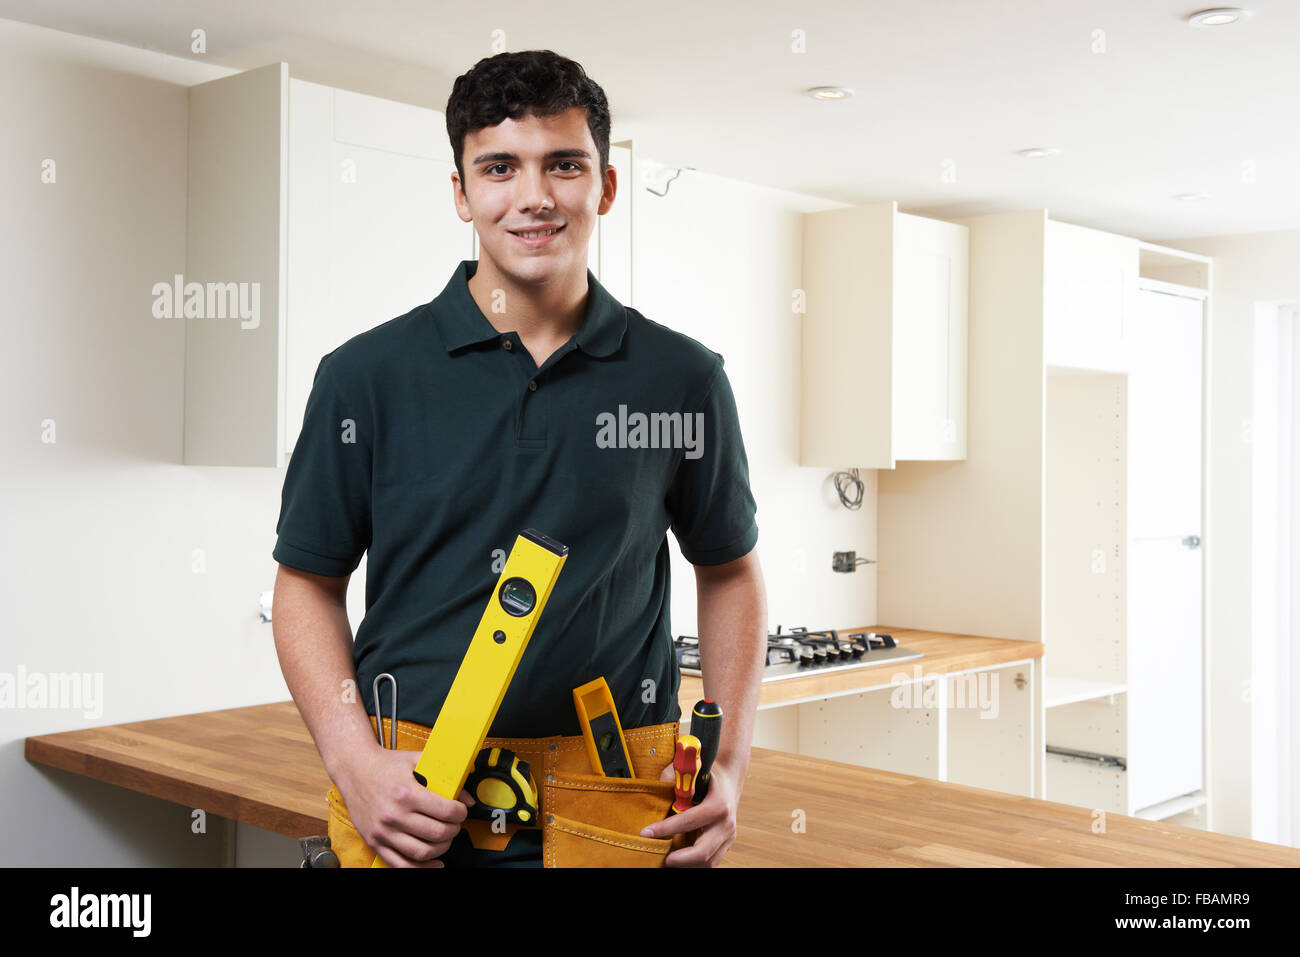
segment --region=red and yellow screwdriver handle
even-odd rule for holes
[[[673,763],[675,778],[675,799],[668,816],[685,811],[692,807],[696,780],[701,764],[701,743],[699,737],[687,734],[679,737],[676,742]]]

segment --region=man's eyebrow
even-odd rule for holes
[[[481,154],[474,158],[471,165],[477,166],[484,162],[519,161],[520,157],[516,154],[505,151],[498,151]],[[591,156],[586,150],[579,148],[564,148],[550,151],[544,155],[543,160],[570,158],[580,158],[591,160]]]

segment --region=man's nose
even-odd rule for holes
[[[518,210],[536,213],[547,207],[554,209],[555,204],[551,191],[551,184],[543,169],[532,167],[526,167],[517,180],[516,202]]]

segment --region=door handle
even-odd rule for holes
[[[1194,549],[1199,548],[1201,541],[1198,535],[1185,536],[1181,541],[1182,545],[1190,549]]]

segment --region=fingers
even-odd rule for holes
[[[458,833],[467,814],[466,805],[460,801],[451,801],[412,783],[394,796],[387,812],[380,815],[371,844],[389,866],[443,866],[435,859],[446,853]]]
[[[458,825],[466,819],[469,805],[475,803],[472,797],[462,789],[457,800],[451,800],[419,786],[412,780],[413,787],[405,791],[403,796],[409,796],[409,800],[403,802],[403,806],[414,812],[442,821],[454,823]]]
[[[444,863],[437,859],[447,852],[451,844],[451,839],[429,843],[422,841],[408,834],[397,831],[387,834],[387,843],[382,843],[376,848],[376,852],[391,867],[444,867]]]
[[[702,803],[647,826],[641,832],[641,837],[662,838],[700,828],[708,827],[727,815],[727,803],[720,797],[710,795]]]
[[[703,832],[690,847],[680,849],[669,854],[665,859],[664,864],[669,867],[715,867],[721,860],[733,842],[735,833],[734,822],[728,828],[724,822]]]
[[[417,861],[401,856],[391,849],[380,845],[376,852],[380,859],[391,868],[444,868],[445,864],[440,860]]]

